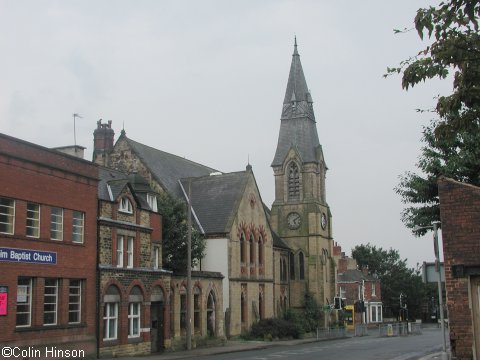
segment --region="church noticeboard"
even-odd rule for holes
[[[1,286],[0,284],[0,316],[6,316],[8,312],[7,310],[8,298],[8,287],[6,286]]]

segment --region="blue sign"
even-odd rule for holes
[[[49,252],[33,250],[26,249],[8,248],[0,248],[0,261],[20,262],[25,263],[56,265],[57,263],[57,252]]]

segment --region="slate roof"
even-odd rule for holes
[[[343,273],[339,273],[337,279],[338,282],[361,282],[362,280],[371,281],[377,281],[378,279],[371,275],[364,275],[362,271],[357,269],[350,269],[348,270],[347,270]]]
[[[245,190],[249,175],[248,171],[235,172],[180,180],[187,196],[188,192],[189,181],[191,181],[191,196],[192,208],[206,234],[224,234],[229,232],[237,208]]]
[[[178,197],[184,197],[177,180],[184,178],[205,176],[218,171],[218,170],[211,168],[189,160],[142,144],[130,139],[125,136],[128,143],[135,153],[149,169],[155,178],[169,193]]]
[[[280,129],[277,147],[272,166],[281,166],[289,150],[293,147],[300,155],[302,162],[316,162],[320,161],[320,157],[321,149],[318,136],[313,108],[313,103],[305,78],[297,49],[296,38],[295,40],[294,51],[283,105]]]
[[[99,182],[97,192],[99,200],[112,201],[108,189],[109,185],[114,202],[118,198],[126,186],[130,186],[133,193],[141,208],[144,209],[150,209],[146,197],[147,191],[153,192],[147,184],[148,188],[145,187],[146,179],[135,173],[128,175],[119,171],[101,167],[99,167]],[[137,188],[140,188],[141,190],[136,191],[135,184],[137,184]]]
[[[100,180],[98,186],[98,198],[102,200],[111,201],[107,185],[108,183],[110,186],[112,191],[112,195],[114,195],[114,199],[116,198],[115,194],[117,194],[121,192],[128,182],[128,176],[124,173],[114,170],[102,167],[99,167],[99,178]]]

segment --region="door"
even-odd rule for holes
[[[472,314],[473,328],[473,338],[475,346],[474,347],[476,354],[476,359],[480,359],[480,276],[470,277],[471,291]]]
[[[151,338],[151,353],[163,351],[164,347],[164,307],[163,302],[152,302],[151,305]]]

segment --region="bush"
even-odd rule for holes
[[[269,319],[263,319],[256,323],[252,325],[250,332],[250,336],[253,338],[271,339],[276,338],[293,338],[298,339],[301,334],[301,330],[294,322],[288,321],[284,319],[274,318]]]

